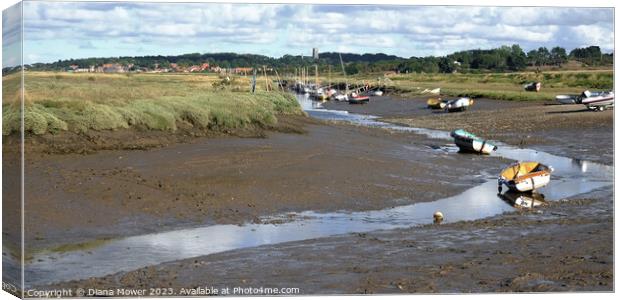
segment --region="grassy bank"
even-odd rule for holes
[[[349,83],[361,85],[365,81],[375,85],[385,86],[386,88],[404,96],[412,96],[421,95],[425,89],[441,88],[442,94],[450,96],[461,96],[480,97],[504,100],[552,100],[557,94],[579,93],[586,89],[595,90],[606,90],[613,89],[613,70],[585,70],[583,71],[560,71],[478,74],[401,74],[385,77],[381,73],[374,76],[352,76],[348,78]],[[539,80],[542,84],[541,92],[525,92],[522,85]],[[331,78],[335,82],[345,82],[342,76]]]
[[[32,134],[56,133],[62,131],[69,131],[83,133],[89,130],[112,130],[126,128],[137,128],[147,130],[162,130],[175,131],[180,124],[206,130],[221,131],[242,128],[252,125],[265,127],[276,124],[278,114],[302,114],[300,107],[292,95],[280,92],[267,92],[260,88],[255,94],[249,93],[249,80],[234,79],[230,82],[216,76],[194,75],[133,74],[100,74],[36,73],[27,72],[25,78],[25,109],[24,114],[25,132]],[[19,131],[19,95],[6,94],[3,103],[3,134],[7,135]],[[17,76],[12,75],[3,77],[5,84],[18,80]]]

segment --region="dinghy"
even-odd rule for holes
[[[579,95],[557,95],[555,98],[557,102],[561,103],[562,104],[577,104],[578,102]]]
[[[531,82],[531,83],[524,85],[524,90],[527,91],[532,91],[539,92],[541,88],[541,82]]]
[[[427,107],[431,109],[444,109],[446,104],[447,103],[440,98],[429,98],[427,101]]]
[[[379,90],[368,90],[367,93],[368,96],[381,96],[383,95],[383,91]]]
[[[461,152],[470,152],[484,154],[489,154],[497,149],[497,146],[489,142],[478,137],[477,136],[462,129],[453,130],[450,135],[454,138],[455,143],[459,148]]]
[[[356,93],[352,93],[348,98],[349,104],[363,104],[368,103],[370,99],[369,96],[363,96]]]
[[[467,97],[463,97],[461,98],[460,98],[448,101],[445,106],[445,110],[448,112],[464,111],[475,102],[471,99]]]
[[[550,178],[553,168],[537,162],[517,162],[504,169],[500,174],[498,180],[498,189],[501,193],[502,184],[505,184],[509,190],[517,192],[530,192],[534,190],[545,186],[550,182]]]

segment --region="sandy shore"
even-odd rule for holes
[[[446,153],[435,149],[447,143],[413,134],[389,132],[385,130],[308,121],[295,133],[267,132],[265,138],[203,137],[148,150],[124,150],[118,147],[84,155],[39,153],[26,162],[28,187],[26,242],[31,250],[207,224],[237,224],[247,222],[264,222],[259,217],[273,214],[309,210],[326,212],[338,210],[361,211],[431,201],[453,195],[482,182],[471,175],[483,170],[496,174],[508,161],[500,158]],[[193,287],[206,284],[233,286],[298,286],[303,294],[501,291],[590,290],[613,290],[613,222],[611,189],[604,189],[541,209],[542,213],[515,213],[477,221],[339,236],[238,250],[173,262],[84,281],[63,283],[62,287]],[[440,114],[424,109],[424,101],[382,98],[368,105],[351,107],[358,112],[380,116],[392,122],[422,127],[449,130],[461,127],[486,137],[577,158],[590,159],[609,164],[613,161],[613,113],[578,111],[580,107],[504,101],[479,100],[473,110],[458,114]],[[345,103],[328,103],[326,108],[337,109]],[[67,210],[81,218],[68,217]],[[583,139],[594,134],[597,139]]]

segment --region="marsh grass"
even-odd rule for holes
[[[613,72],[609,70],[595,70],[591,71],[562,71],[505,73],[473,74],[402,74],[391,76],[386,80],[381,73],[373,76],[350,76],[347,81],[351,84],[360,84],[365,81],[384,86],[406,96],[419,96],[424,89],[441,88],[441,93],[450,96],[461,96],[480,97],[503,100],[552,100],[557,94],[579,93],[586,89],[595,90],[606,90],[613,89]],[[542,92],[525,92],[522,85],[536,81],[542,82]],[[344,77],[336,77],[332,79],[336,82],[344,82]]]
[[[66,130],[78,133],[83,133],[89,130],[112,130],[126,128],[138,128],[148,130],[161,130],[176,131],[180,122],[201,129],[223,131],[231,129],[244,128],[251,125],[267,126],[276,124],[278,114],[302,114],[300,107],[292,95],[280,92],[267,92],[260,89],[254,94],[249,93],[249,79],[235,79],[238,84],[233,88],[213,88],[213,83],[220,79],[215,76],[189,75],[140,74],[129,76],[118,74],[63,74],[39,72],[40,73],[26,73],[25,79],[24,114],[24,129],[27,133],[36,134],[55,133]],[[7,135],[19,131],[19,95],[5,95],[3,106],[3,134]],[[3,78],[6,82],[15,78]]]

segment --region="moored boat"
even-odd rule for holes
[[[363,96],[356,93],[352,93],[348,98],[349,105],[350,104],[364,104],[369,102],[370,100],[369,96]]]
[[[579,95],[557,95],[555,98],[557,102],[561,103],[562,104],[577,104]]]
[[[446,101],[445,101],[438,97],[434,97],[436,98],[429,98],[427,101],[427,108],[434,109],[444,109],[446,105]]]
[[[471,99],[467,97],[463,97],[461,98],[460,98],[448,101],[445,106],[445,110],[449,112],[464,111],[474,103],[473,99]]]
[[[584,105],[589,109],[594,110],[603,110],[614,105],[614,91],[591,92],[587,90],[582,93],[580,103]]]
[[[530,192],[536,189],[546,186],[550,181],[550,179],[553,168],[537,162],[519,162],[512,164],[503,170],[500,174],[498,180],[498,189],[501,193],[502,184],[506,185],[509,190],[519,192]]]
[[[451,132],[451,135],[454,139],[455,144],[458,146],[461,152],[470,152],[484,154],[489,154],[498,148],[494,144],[462,129],[458,129]]]

